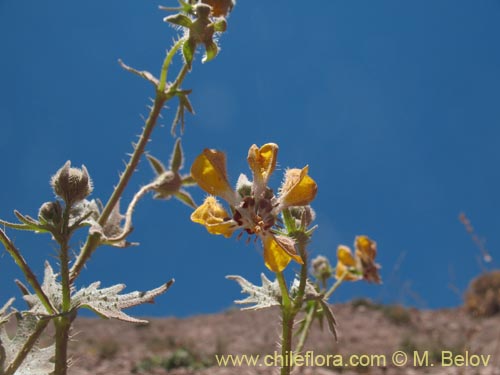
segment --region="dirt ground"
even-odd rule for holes
[[[459,309],[429,311],[404,308],[400,306],[383,306],[364,301],[332,306],[338,322],[339,341],[335,342],[326,327],[322,330],[318,324],[313,325],[311,334],[302,354],[312,351],[316,362],[327,357],[320,355],[342,355],[343,365],[328,365],[296,367],[294,374],[314,375],[343,374],[469,374],[500,375],[500,316],[481,319],[471,318]],[[182,319],[177,318],[151,319],[149,325],[136,325],[114,321],[80,318],[75,322],[74,340],[71,344],[73,364],[69,373],[76,375],[170,374],[175,375],[197,374],[201,375],[260,374],[264,375],[280,373],[276,367],[267,367],[262,364],[262,358],[267,355],[273,356],[278,349],[279,329],[279,310],[270,310],[244,312],[233,310],[218,314],[198,316]],[[254,366],[218,365],[216,356],[224,354],[260,355],[260,363]],[[407,353],[408,363],[399,367],[395,365],[392,357],[397,350]],[[371,362],[368,366],[353,366],[346,363],[354,358],[355,363],[366,361]],[[428,358],[428,366],[416,366],[414,362]],[[476,365],[482,359],[487,365]]]

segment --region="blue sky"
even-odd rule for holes
[[[230,18],[228,31],[221,38],[222,53],[211,63],[200,64],[200,54],[183,86],[194,90],[191,98],[197,116],[189,116],[183,142],[188,166],[205,146],[227,151],[229,175],[235,184],[240,172],[248,172],[245,159],[249,145],[273,142],[280,144],[279,167],[272,182],[277,189],[284,168],[308,165],[320,188],[314,206],[319,227],[311,246],[312,255],[323,254],[334,260],[338,244],[351,245],[356,234],[366,234],[377,241],[384,285],[345,284],[333,298],[334,302],[364,296],[381,301],[430,308],[460,305],[460,294],[480,271],[479,252],[457,218],[461,210],[466,213],[494,258],[492,267],[498,266],[500,193],[500,48],[500,2],[492,0],[390,1],[239,1]],[[156,5],[173,5],[175,1],[32,1],[0,0],[0,158],[2,162],[2,189],[0,197],[0,218],[13,221],[13,209],[36,217],[40,204],[53,198],[48,179],[68,158],[76,165],[86,164],[95,184],[94,197],[107,200],[142,125],[141,118],[153,93],[150,84],[120,69],[116,60],[156,73],[176,32],[161,20],[166,15]],[[189,221],[190,209],[178,202],[144,199],[138,207],[130,240],[142,243],[140,247],[126,249],[102,248],[95,253],[78,283],[82,286],[99,279],[106,285],[125,281],[130,291],[151,288],[175,276],[177,284],[155,304],[135,309],[137,314],[165,316],[217,312],[229,307],[241,296],[238,286],[223,276],[237,273],[256,283],[264,269],[260,246],[209,235],[204,228]],[[44,258],[55,264],[55,249],[48,236],[7,231],[40,275]],[[168,134],[175,104],[171,104],[148,149],[157,157],[167,161],[175,140]],[[12,279],[22,277],[4,251],[0,257],[0,302],[17,293]],[[154,176],[143,160],[122,201],[127,204],[135,190]],[[198,189],[190,190],[199,204],[205,195]]]

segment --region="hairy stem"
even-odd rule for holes
[[[293,335],[293,328],[295,315],[293,311],[292,304],[289,295],[288,289],[282,272],[276,273],[282,296],[282,302],[281,306],[282,314],[282,332],[281,343],[282,357],[281,370],[280,375],[289,375],[291,370],[290,356],[291,352]]]
[[[68,366],[67,357],[67,352],[71,322],[69,315],[71,307],[71,287],[69,263],[70,263],[69,254],[69,242],[70,238],[69,221],[71,207],[66,205],[63,215],[62,230],[60,236],[55,237],[60,246],[59,256],[62,293],[62,299],[61,316],[54,320],[56,333],[55,334],[56,347],[55,360],[55,368],[54,375],[66,375]]]
[[[297,313],[302,307],[303,302],[304,298],[307,281],[308,271],[308,256],[306,248],[307,242],[307,237],[302,234],[297,241],[298,243],[299,253],[304,263],[301,265],[301,269],[299,285],[297,295],[294,301],[294,312]]]
[[[326,300],[328,300],[331,295],[335,292],[337,288],[341,285],[348,273],[348,271],[345,271],[337,280],[327,292],[325,293],[324,298]]]
[[[165,102],[174,96],[177,89],[184,79],[190,68],[185,64],[179,73],[174,83],[167,92],[156,90],[156,97],[152,106],[141,135],[132,155],[118,183],[99,218],[97,222],[101,225],[105,224],[114,207],[122,195],[130,179],[135,171],[144,152],[147,144],[155,127]],[[97,233],[89,236],[70,272],[70,281],[73,282],[78,276],[86,262],[90,257],[99,244],[99,238]],[[167,55],[166,59],[170,56]]]
[[[153,190],[157,183],[153,182],[144,186],[136,193],[131,201],[125,214],[125,222],[123,227],[122,234],[117,237],[111,238],[108,240],[113,241],[120,241],[124,239],[130,232],[132,228],[132,218],[135,207],[139,201],[144,195]]]
[[[174,45],[170,51],[167,54],[162,66],[159,82],[158,87],[158,91],[162,91],[161,92],[165,91],[166,84],[168,76],[168,70],[173,58],[175,54],[183,44],[184,40],[184,39],[180,38]]]
[[[295,353],[300,353],[303,349],[306,341],[308,337],[309,332],[313,320],[314,314],[317,308],[317,302],[315,301],[311,306],[309,310],[307,311],[303,327],[297,344],[295,348]]]
[[[69,337],[69,333],[71,325],[71,321],[68,315],[64,315],[54,320],[56,332],[55,335],[56,356],[55,357],[55,368],[54,375],[67,375],[67,367],[68,363],[67,358],[67,353]]]

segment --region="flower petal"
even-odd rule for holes
[[[351,251],[348,247],[343,245],[339,245],[338,248],[337,253],[336,278],[339,279],[346,273],[343,280],[350,280],[352,281],[361,279],[361,275],[356,273],[357,267],[357,262],[353,256]]]
[[[302,258],[296,253],[293,240],[284,236],[275,236],[269,233],[261,237],[263,242],[264,250],[264,256],[265,264],[272,272],[280,272],[284,270],[292,259],[298,263],[303,264]]]
[[[259,148],[255,144],[250,147],[247,159],[250,169],[252,170],[254,182],[254,194],[258,197],[265,189],[269,178],[275,169],[278,150],[278,145],[273,143],[268,143]]]
[[[372,240],[366,236],[357,236],[355,240],[356,256],[360,261],[364,279],[370,282],[381,283],[381,279],[378,271],[381,266],[375,263],[375,258],[377,253],[376,242]]]
[[[233,205],[235,204],[235,195],[227,179],[226,164],[226,159],[225,154],[217,150],[205,149],[195,160],[191,168],[191,175],[198,185],[209,194],[219,196],[223,198]]]
[[[213,196],[210,196],[205,199],[204,203],[195,210],[191,215],[191,220],[196,223],[203,224],[209,233],[219,235],[223,235],[228,238],[230,237],[237,228],[237,223],[230,219],[228,214],[224,208]]]
[[[308,174],[308,165],[301,170],[299,169],[288,169],[285,175],[285,179],[280,190],[280,208],[282,209],[291,206],[302,206],[307,205],[315,198],[317,191],[317,185],[313,179]]]

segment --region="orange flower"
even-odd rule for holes
[[[365,236],[357,236],[355,240],[355,254],[353,257],[351,250],[346,246],[342,245],[338,246],[337,255],[336,278],[338,279],[342,277],[346,280],[356,281],[362,279],[376,283],[381,283],[381,279],[378,271],[380,267],[375,261],[376,253],[377,253],[376,242]]]
[[[265,264],[272,272],[280,272],[285,269],[292,259],[301,264],[302,260],[295,250],[294,242],[291,238],[278,234],[274,228],[281,211],[287,207],[308,205],[315,197],[317,190],[317,186],[313,179],[307,175],[308,166],[301,170],[291,169],[287,171],[284,182],[277,197],[267,185],[269,178],[275,169],[278,150],[278,145],[271,142],[260,147],[252,145],[249,150],[247,160],[253,176],[253,183],[243,175],[239,178],[236,191],[231,188],[227,176],[225,155],[220,151],[205,149],[202,154],[197,157],[191,168],[191,175],[201,188],[211,195],[219,196],[228,202],[231,207],[232,216],[218,203],[214,197],[209,196],[202,205],[195,210],[191,216],[192,221],[204,225],[209,233],[223,235],[228,238],[237,230],[241,229],[250,235],[257,235],[263,243]]]

